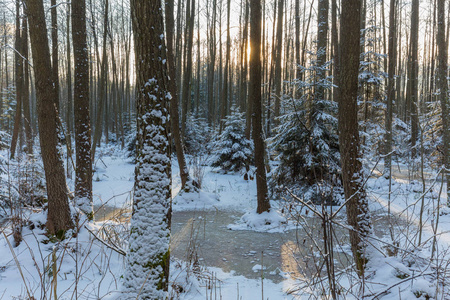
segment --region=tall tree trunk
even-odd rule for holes
[[[188,112],[189,104],[191,100],[191,88],[192,66],[192,60],[193,38],[193,32],[195,17],[195,0],[192,0],[191,7],[186,7],[187,11],[191,11],[187,16],[187,33],[186,40],[187,38],[186,51],[186,67],[183,75],[183,79],[182,102],[182,112],[181,133],[184,138],[185,133],[187,114]],[[188,5],[189,3],[190,0],[188,0]]]
[[[223,123],[227,113],[227,107],[229,102],[228,99],[229,96],[228,91],[229,80],[230,58],[230,49],[231,45],[230,30],[230,14],[231,0],[227,0],[227,31],[226,52],[225,65],[223,79],[223,85],[221,98],[222,102],[220,104],[220,128],[219,132],[222,132],[223,127]]]
[[[66,82],[67,88],[67,101],[66,118],[67,130],[66,137],[68,145],[67,150],[67,159],[66,163],[67,177],[72,179],[72,156],[73,152],[72,145],[72,136],[74,128],[73,121],[73,106],[72,75],[71,52],[70,24],[71,18],[71,11],[70,6],[67,7],[66,22],[66,44],[67,50],[66,54],[67,66]]]
[[[16,17],[15,40],[15,49],[16,49],[14,58],[15,64],[15,78],[16,100],[16,108],[14,120],[14,126],[10,150],[10,156],[12,160],[15,155],[20,129],[22,112],[23,88],[23,60],[20,53],[22,49],[21,34],[20,9],[20,1],[16,0]]]
[[[89,111],[90,98],[89,85],[89,59],[87,50],[86,11],[86,4],[85,0],[80,0],[72,2],[72,34],[74,53],[74,61],[75,65],[74,72],[75,77],[74,88],[74,107],[76,158],[75,201],[79,209],[88,216],[91,221],[93,218],[92,178],[91,139],[90,112]]]
[[[24,77],[23,84],[24,82],[23,91],[23,99],[22,104],[24,116],[24,124],[26,139],[26,154],[33,154],[33,136],[31,115],[29,86],[30,82],[29,69],[29,59],[28,36],[28,21],[24,17],[22,27],[22,51],[24,59],[23,65],[24,71]]]
[[[248,27],[249,11],[249,7],[248,0],[243,1],[244,9],[244,20],[242,26],[243,27],[242,34],[241,48],[240,65],[241,66],[239,78],[240,78],[239,87],[239,103],[241,111],[242,112],[246,111],[247,98],[248,70]],[[246,136],[248,140],[250,137],[250,131],[248,130],[248,138],[247,135],[247,129],[246,132]],[[248,128],[248,123],[246,127]]]
[[[200,30],[200,5],[197,5],[197,70],[196,79],[195,100],[195,114],[197,115],[199,114],[200,96],[201,70],[202,66],[201,59],[201,51]]]
[[[339,102],[338,101],[338,97],[339,93],[337,88],[335,87],[338,85],[339,61],[339,42],[338,33],[337,10],[337,0],[332,0],[332,26],[331,30],[332,40],[333,67],[333,101]]]
[[[250,0],[251,9],[250,24],[250,45],[251,49],[250,58],[250,66],[249,101],[252,101],[253,105],[252,127],[253,129],[252,133],[253,137],[255,152],[256,180],[257,186],[257,199],[258,203],[257,210],[259,214],[270,210],[270,203],[268,198],[266,172],[264,159],[265,157],[265,152],[262,128],[261,78],[261,0]]]
[[[301,55],[300,28],[300,0],[295,0],[295,67],[296,73],[295,77],[296,79],[300,79],[301,75],[301,69],[299,66],[301,62]]]
[[[108,66],[107,57],[107,36],[108,20],[109,0],[105,0],[104,16],[103,31],[103,52],[101,66],[101,71],[99,85],[99,102],[97,108],[97,112],[95,122],[94,136],[92,146],[91,157],[93,161],[95,158],[95,154],[97,145],[100,144],[102,133],[102,122],[104,110],[106,110],[107,94],[107,64]],[[104,126],[108,127],[107,126],[106,117]],[[98,57],[98,50],[97,55]],[[108,130],[108,128],[105,129]]]
[[[418,115],[418,73],[419,69],[418,58],[419,17],[419,0],[412,0],[411,23],[410,50],[409,64],[410,68],[409,77],[409,95],[411,119],[411,157],[415,158],[417,154],[416,145],[418,137],[419,124]]]
[[[57,11],[56,0],[51,0],[51,28],[52,58],[52,69],[53,83],[54,81],[57,97],[55,100],[55,105],[57,109],[57,114],[60,115],[59,106],[59,94],[60,90],[59,85],[59,61],[58,54],[58,32]]]
[[[364,270],[367,259],[365,256],[365,239],[371,231],[370,219],[365,190],[363,184],[363,177],[360,148],[357,112],[358,77],[360,60],[360,22],[361,0],[347,0],[342,2],[342,6],[340,40],[340,62],[346,62],[340,65],[339,82],[339,87],[340,91],[338,108],[339,124],[339,136],[342,170],[343,183],[347,209],[347,216],[348,222],[352,229],[350,231],[350,238],[351,246],[356,266],[360,276],[364,277]]]
[[[209,44],[209,52],[208,75],[208,124],[213,124],[215,116],[215,109],[214,86],[215,71],[216,49],[216,8],[217,0],[213,0],[212,9],[212,19],[210,23]]]
[[[9,68],[8,62],[8,58],[7,51],[4,51],[4,56],[5,74],[4,78],[5,82],[5,87],[8,87],[9,85],[9,81],[8,66]],[[7,31],[8,33],[7,26],[7,21],[6,14],[4,11],[3,16],[4,24],[3,22],[4,41],[4,45],[7,45],[8,41],[8,36]],[[3,114],[3,105],[0,109],[0,112],[2,116]],[[6,127],[9,129],[9,126],[7,121]],[[7,101],[5,96],[4,100],[5,99]],[[3,75],[2,78],[3,80]]]
[[[388,67],[388,77],[387,100],[387,108],[385,120],[385,127],[386,131],[385,138],[385,155],[387,155],[385,158],[385,174],[386,178],[391,178],[392,144],[392,132],[393,110],[393,105],[395,93],[394,86],[395,81],[394,76],[396,68],[396,58],[395,54],[396,42],[396,20],[397,0],[390,0],[389,25],[388,58],[389,62]]]
[[[284,4],[285,0],[278,0],[278,11],[276,37],[276,56],[275,67],[274,84],[275,88],[274,101],[274,118],[279,117],[280,113],[280,103],[282,88],[282,68],[281,63],[283,50],[283,20]],[[270,133],[268,130],[267,134],[269,135]]]
[[[189,173],[188,171],[184,153],[183,139],[180,133],[180,128],[178,106],[178,100],[176,76],[176,70],[173,45],[174,31],[174,17],[173,13],[174,7],[174,0],[167,0],[165,7],[166,33],[168,69],[168,74],[171,79],[168,84],[169,90],[172,97],[170,101],[171,127],[171,132],[174,139],[176,153],[179,166],[181,182],[182,182],[182,189],[184,189],[189,179]]]
[[[446,29],[445,20],[445,14],[446,10],[445,4],[446,0],[437,0],[438,10],[438,23],[437,36],[438,58],[438,68],[437,81],[440,92],[438,97],[440,98],[442,114],[443,138],[443,164],[446,170],[447,192],[447,206],[450,206],[450,127],[449,117],[450,109],[450,100],[448,90],[448,81],[447,77],[448,71],[448,44],[446,41],[445,33]]]
[[[42,0],[25,0],[30,28],[29,29],[33,61],[37,102],[40,144],[45,173],[48,201],[47,229],[49,233],[59,235],[71,228],[73,225],[70,214],[63,162],[58,150],[57,121],[57,111],[55,107],[55,99],[57,99],[57,92],[52,77],[47,75],[51,73],[50,53],[46,25],[44,9]]]
[[[131,0],[131,9],[136,60],[138,95],[137,165],[135,174],[134,201],[129,242],[128,262],[124,283],[132,298],[147,299],[167,299],[170,256],[169,248],[170,234],[171,202],[171,164],[169,135],[170,130],[169,117],[169,106],[170,95],[168,86],[167,65],[163,63],[166,53],[164,37],[163,12],[160,0]]]
[[[319,0],[318,5],[318,23],[317,46],[317,69],[316,73],[317,79],[316,81],[318,84],[316,88],[315,99],[320,101],[325,99],[325,90],[323,84],[319,84],[325,80],[326,75],[324,65],[327,60],[328,22],[329,1],[327,0]]]

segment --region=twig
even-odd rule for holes
[[[422,273],[421,274],[404,279],[388,287],[384,290],[374,295],[367,295],[362,297],[364,298],[373,296],[372,300],[375,300],[379,298],[376,298],[386,293],[391,289],[394,287],[399,285],[410,280],[412,280],[419,277],[432,275],[435,273],[425,273],[427,274]]]
[[[4,237],[10,249],[10,251],[12,254],[15,262],[18,268],[20,274],[24,283],[27,294],[29,299],[33,299],[33,298],[30,293],[25,279],[17,257],[9,240],[3,230],[1,230]]]
[[[127,254],[125,250],[121,249],[118,247],[114,245],[111,245],[109,244],[99,237],[91,230],[85,225],[84,224],[85,229],[90,233],[94,236],[93,237],[99,241],[107,247],[112,250],[116,252],[121,255],[126,256]]]

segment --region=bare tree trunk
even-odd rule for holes
[[[250,43],[251,47],[250,60],[250,66],[249,101],[253,101],[253,138],[255,150],[256,181],[257,185],[257,200],[258,202],[257,213],[261,214],[262,213],[270,210],[270,203],[268,198],[266,172],[264,159],[265,155],[264,142],[262,128],[262,114],[261,91],[261,0],[250,0],[251,10],[250,22],[251,26],[250,31]]]
[[[195,17],[195,0],[192,0],[191,7],[186,7],[187,11],[191,11],[187,16],[187,32],[186,57],[186,67],[183,75],[183,79],[182,102],[182,110],[181,133],[184,138],[185,133],[187,116],[190,100],[191,102],[191,88],[192,66],[192,59],[193,37],[193,32]],[[189,5],[190,0],[188,0]]]
[[[101,67],[101,72],[99,86],[99,98],[100,102],[98,103],[95,124],[94,135],[91,154],[93,161],[95,158],[95,154],[97,145],[100,144],[102,133],[102,120],[105,109],[106,111],[107,93],[107,64],[108,66],[107,57],[107,36],[108,20],[109,0],[105,0],[103,32],[103,51]],[[104,126],[108,127],[106,120]],[[105,129],[108,130],[108,128]]]
[[[229,80],[230,58],[230,49],[231,45],[230,30],[230,13],[231,1],[227,0],[227,31],[226,52],[225,65],[223,79],[223,84],[220,107],[220,127],[219,132],[222,132],[223,126],[223,122],[225,118],[227,113],[228,99],[229,96],[228,91]]]
[[[419,124],[418,115],[418,73],[419,69],[418,58],[418,45],[419,23],[419,0],[412,0],[411,23],[410,51],[409,66],[410,64],[409,81],[409,86],[411,121],[411,157],[415,158],[417,154],[416,145],[418,137]]]
[[[248,53],[247,55],[248,47],[248,27],[249,11],[249,7],[248,0],[245,0],[243,5],[245,6],[244,11],[245,9],[242,34],[240,63],[241,67],[240,71],[239,94],[239,104],[242,112],[246,111],[247,98],[247,94],[248,88],[247,89],[248,79]],[[250,128],[246,132],[246,138],[249,139],[250,137]],[[246,128],[249,128],[249,125],[247,123]]]
[[[15,43],[14,47],[16,48],[14,59],[15,57],[15,72],[16,104],[16,108],[14,120],[14,126],[10,150],[10,156],[12,160],[15,156],[16,148],[20,129],[22,112],[23,88],[23,61],[21,55],[22,46],[21,37],[20,7],[20,1],[16,0],[16,18],[15,39]]]
[[[329,1],[327,0],[319,0],[318,5],[318,23],[317,46],[317,69],[316,74],[317,78],[316,83],[325,80],[326,73],[323,67],[327,60],[328,23]],[[323,84],[318,84],[316,88],[315,100],[325,100],[325,90]]]
[[[396,67],[396,58],[395,54],[396,42],[396,20],[397,0],[390,0],[389,27],[388,56],[389,62],[388,69],[387,107],[385,122],[386,133],[385,138],[385,155],[387,155],[385,159],[385,177],[389,178],[391,177],[392,145],[392,132],[393,110],[393,103],[395,94],[394,85],[395,81],[394,78]]]
[[[5,75],[4,77],[2,76],[2,80],[4,78],[5,82],[5,87],[8,87],[9,85],[9,81],[8,66],[9,68],[8,62],[8,58],[7,51],[4,51],[4,59],[5,71]],[[3,22],[4,41],[4,45],[7,45],[8,41],[8,35],[6,14],[4,11],[3,16],[4,24]],[[1,116],[3,113],[3,105],[0,109]],[[8,122],[7,121],[6,126],[9,131],[9,127],[8,123],[10,122]]]
[[[301,55],[300,28],[300,0],[295,0],[295,67],[296,73],[295,77],[296,79],[300,79],[301,75],[301,69],[299,66],[301,62]]]
[[[217,0],[213,0],[212,7],[212,13],[211,20],[209,24],[209,41],[208,45],[209,49],[208,68],[208,77],[207,81],[208,87],[208,112],[207,117],[209,125],[213,124],[214,118],[215,109],[214,88],[215,69],[216,51],[216,6]]]
[[[70,214],[64,170],[62,159],[58,151],[57,121],[57,111],[55,107],[55,99],[57,99],[57,93],[51,76],[47,76],[51,73],[50,53],[48,41],[44,9],[42,0],[25,0],[30,28],[29,28],[32,52],[34,70],[37,101],[40,144],[45,173],[48,199],[47,229],[50,233],[60,236],[73,226]]]
[[[438,87],[440,91],[439,96],[441,102],[443,134],[443,164],[446,170],[447,192],[447,206],[450,206],[450,127],[449,121],[450,105],[450,100],[448,92],[448,82],[447,78],[448,70],[448,46],[445,35],[446,28],[445,21],[445,0],[438,0],[438,24],[437,35],[438,57],[438,73],[437,75]]]
[[[24,70],[24,75],[23,98],[22,104],[24,116],[24,124],[26,139],[26,154],[33,154],[33,134],[31,120],[30,97],[29,86],[30,82],[29,69],[29,59],[28,36],[28,21],[24,17],[22,27],[22,49],[24,60],[23,64]]]
[[[93,218],[92,180],[91,140],[91,131],[89,106],[90,102],[89,91],[89,59],[87,49],[86,12],[86,4],[85,0],[80,0],[72,2],[72,36],[73,42],[75,67],[74,72],[75,77],[74,90],[74,107],[76,158],[76,168],[75,191],[76,204],[80,209],[91,221]]]
[[[176,153],[180,171],[180,176],[182,184],[182,189],[184,189],[189,179],[189,173],[188,171],[184,153],[183,140],[180,132],[180,128],[178,106],[178,100],[176,76],[176,70],[173,45],[174,29],[174,15],[173,17],[174,4],[174,0],[167,0],[165,7],[166,31],[168,70],[168,74],[171,79],[168,83],[169,90],[172,97],[170,101],[171,127],[171,132],[174,139]]]
[[[339,61],[339,41],[338,34],[337,11],[337,0],[332,0],[332,26],[331,30],[332,38],[332,43],[333,67],[333,101],[339,102],[338,101],[338,97],[339,93],[337,88],[335,87],[338,85]]]
[[[66,43],[67,51],[66,55],[67,67],[66,81],[67,89],[67,98],[66,121],[67,130],[66,135],[66,143],[68,144],[67,151],[66,170],[66,174],[68,178],[72,178],[72,171],[73,173],[72,164],[72,156],[73,152],[72,145],[72,136],[74,128],[73,121],[73,104],[72,77],[71,54],[70,28],[71,14],[71,10],[70,6],[67,7],[66,22]]]
[[[275,89],[274,100],[274,118],[279,117],[280,113],[280,103],[282,87],[282,68],[281,63],[283,50],[283,20],[284,4],[285,0],[278,0],[278,11],[276,37],[276,55],[275,68],[274,83]],[[266,132],[269,136],[270,131]]]
[[[357,102],[359,63],[360,59],[360,20],[361,0],[347,0],[342,2],[340,45],[340,62],[346,62],[340,65],[339,82],[340,95],[339,96],[339,138],[342,168],[343,183],[347,209],[347,216],[348,222],[352,229],[350,231],[350,238],[351,246],[356,266],[360,276],[364,277],[364,270],[367,259],[365,255],[365,244],[364,240],[371,231],[370,217],[368,207],[365,190],[363,184],[363,178],[357,117]]]
[[[53,79],[55,86],[57,97],[55,100],[55,105],[57,109],[57,114],[60,115],[59,106],[59,94],[60,90],[59,83],[59,78],[58,45],[58,32],[57,11],[56,0],[51,0],[51,25],[52,55],[52,73]]]

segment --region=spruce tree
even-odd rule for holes
[[[211,165],[214,167],[220,167],[225,171],[238,172],[245,167],[246,168],[252,163],[253,151],[253,143],[245,137],[245,118],[243,113],[239,113],[236,107],[232,107],[231,114],[225,118],[224,129],[215,147],[220,150]]]

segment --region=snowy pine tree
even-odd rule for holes
[[[238,172],[245,167],[247,167],[252,163],[253,157],[253,142],[245,138],[245,121],[244,114],[239,112],[234,105],[231,109],[231,114],[226,117],[224,125],[224,129],[218,140],[214,147],[219,151],[210,166],[222,168],[225,171]]]
[[[336,202],[339,193],[333,193],[332,189],[341,186],[340,170],[340,160],[337,130],[337,120],[335,116],[337,111],[337,103],[322,99],[316,99],[315,89],[320,85],[324,90],[331,89],[331,83],[328,78],[322,79],[316,76],[316,72],[326,70],[327,64],[318,67],[313,64],[310,68],[304,69],[305,81],[297,81],[297,95],[301,95],[299,99],[288,98],[284,103],[286,114],[279,118],[279,125],[275,128],[276,135],[268,141],[278,155],[279,164],[272,172],[269,184],[275,193],[283,193],[285,188],[289,188],[295,192],[304,195],[305,200],[317,203],[327,203]]]
[[[187,117],[185,136],[184,142],[186,149],[186,153],[192,155],[199,155],[204,154],[208,150],[207,147],[209,144],[211,136],[210,128],[205,118],[200,117],[198,116],[202,114],[189,114]]]

